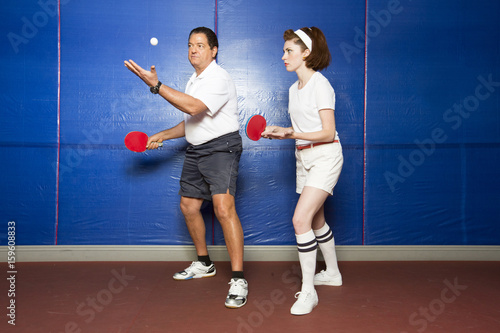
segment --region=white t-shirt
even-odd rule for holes
[[[299,133],[306,133],[320,131],[322,130],[322,123],[320,118],[319,111],[323,109],[330,109],[335,110],[335,92],[329,81],[319,72],[315,72],[305,86],[299,90],[297,81],[289,88],[289,104],[288,108],[291,119],[293,130]],[[313,143],[312,141],[302,140],[297,139],[295,145],[305,145]],[[336,140],[339,135],[336,132]]]
[[[227,72],[214,61],[198,76],[194,72],[185,88],[185,93],[200,100],[207,106],[208,110],[197,115],[193,116],[186,114],[184,115],[186,140],[193,145],[199,145],[226,134],[239,130],[239,115],[237,105],[237,97],[235,85]]]

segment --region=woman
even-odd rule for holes
[[[296,139],[296,190],[300,195],[293,217],[293,221],[296,237],[302,274],[302,290],[295,295],[297,300],[290,310],[293,315],[309,314],[318,303],[318,298],[314,285],[342,286],[342,278],[338,268],[333,234],[325,220],[324,211],[324,202],[332,193],[341,171],[343,163],[342,148],[336,131],[334,114],[335,106],[335,93],[329,82],[319,71],[329,66],[331,57],[324,34],[316,27],[284,31],[284,54],[282,58],[287,70],[297,74],[298,80],[289,88],[289,110],[292,127],[267,126],[261,137],[277,139]],[[317,249],[319,245],[326,263],[326,270],[315,275]]]

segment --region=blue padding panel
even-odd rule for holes
[[[336,93],[336,121],[345,156],[345,164],[333,198],[328,199],[325,207],[328,221],[336,233],[337,244],[362,244],[362,217],[363,129],[364,57],[360,56],[347,61],[338,44],[350,38],[354,26],[364,26],[365,1],[354,1],[347,3],[339,1],[316,1],[314,6],[309,2],[288,5],[283,1],[273,2],[259,0],[250,2],[238,1],[219,1],[219,36],[222,40],[219,61],[235,79],[240,101],[240,111],[244,122],[253,114],[262,114],[271,125],[290,126],[288,111],[288,89],[297,79],[296,74],[287,72],[281,58],[283,54],[283,32],[288,29],[294,30],[306,26],[319,26],[326,35],[332,55],[332,65],[322,73],[331,81]],[[261,180],[251,190],[242,192],[240,211],[246,206],[254,207],[247,218],[251,221],[249,241],[253,244],[295,244],[292,222],[293,211],[298,197],[295,193],[295,163],[293,142],[272,142],[263,139],[256,143],[246,139],[246,148],[260,153],[248,163],[243,159],[241,172],[259,173]],[[286,177],[280,176],[280,181],[264,180],[286,172]],[[287,190],[278,196],[271,194],[286,186]],[[275,214],[277,218],[265,218],[266,214]],[[275,152],[269,153],[267,149],[279,149]],[[254,240],[254,233],[261,236]],[[263,229],[263,225],[271,227]]]
[[[125,68],[124,60],[132,59],[144,68],[155,65],[161,79],[182,91],[193,70],[187,59],[187,36],[193,27],[204,25],[214,29],[215,2],[209,1],[194,1],[174,2],[160,6],[156,1],[128,1],[126,5],[99,1],[69,3],[62,9],[62,82],[60,211],[58,244],[190,244],[190,239],[179,207],[178,184],[183,160],[184,140],[170,141],[163,150],[139,154],[126,150],[122,140],[129,131],[137,130],[152,134],[175,125],[183,119],[181,114],[159,97],[152,95],[142,81]],[[151,37],[157,37],[160,43],[153,47],[149,41]]]
[[[500,3],[483,0],[473,2],[461,1],[457,3],[428,1],[408,2],[369,1],[367,100],[367,129],[366,244],[451,244],[456,245],[483,244],[499,244],[500,240],[500,205],[498,168],[500,143],[500,61],[500,24],[496,18],[500,12]]]
[[[9,1],[2,1],[2,9],[0,13],[0,29],[2,37],[0,43],[0,106],[1,110],[0,133],[0,172],[2,179],[0,186],[0,244],[7,244],[7,221],[16,221],[16,244],[53,244],[55,239],[56,189],[56,169],[53,165],[57,155],[57,78],[58,71],[57,42],[57,13],[55,7],[43,8],[35,1]]]
[[[55,204],[56,196],[54,170],[52,164],[56,159],[56,149],[49,147],[33,147],[20,145],[15,147],[0,146],[0,155],[3,160],[0,164],[2,199],[0,203],[1,221],[2,230],[0,232],[2,246],[7,244],[7,222],[14,221],[16,225],[16,245],[54,245],[56,228],[55,222],[56,208]]]
[[[182,215],[179,209],[178,182],[184,153],[171,147],[160,152],[137,154],[122,148],[115,149],[107,147],[101,149],[97,147],[81,157],[72,169],[68,169],[66,173],[61,174],[61,190],[63,194],[60,199],[59,244],[139,244],[143,243],[160,244],[185,244],[189,237],[184,225],[177,222],[182,220]],[[66,148],[61,151],[63,156],[77,155],[78,148]]]
[[[434,154],[423,158],[420,166],[413,166],[406,157],[413,156],[416,162],[421,155],[413,148],[372,149],[367,157],[375,165],[384,165],[397,156],[403,157],[398,167],[402,176],[406,176],[406,180],[394,186],[393,192],[384,176],[385,169],[378,169],[378,176],[373,168],[370,179],[370,185],[367,191],[369,210],[366,234],[366,243],[376,245],[466,245],[497,244],[500,230],[498,223],[498,205],[500,198],[497,190],[500,183],[496,163],[500,162],[498,147],[465,146],[448,145],[437,148]]]

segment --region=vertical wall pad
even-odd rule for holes
[[[57,135],[58,50],[57,36],[58,26],[57,8],[52,6],[41,6],[35,1],[3,1],[0,16],[0,29],[2,38],[0,44],[0,110],[1,114],[0,129],[0,172],[2,180],[0,186],[0,225],[5,226],[0,229],[0,245],[7,245],[7,221],[16,221],[16,245],[54,245],[55,234]]]
[[[362,244],[363,132],[364,64],[364,54],[358,54],[347,60],[342,50],[341,44],[352,41],[356,27],[364,27],[365,1],[311,1],[305,2],[293,1],[228,1],[219,1],[218,32],[221,43],[218,62],[231,74],[237,85],[242,126],[252,114],[264,115],[269,124],[291,126],[288,114],[288,89],[297,79],[296,74],[287,72],[281,58],[283,54],[283,34],[285,30],[316,26],[325,33],[332,56],[331,66],[323,72],[335,89],[337,101],[335,114],[337,127],[343,146],[345,164],[333,197],[327,200],[326,211],[328,221],[333,228],[339,244]],[[295,244],[291,220],[298,197],[295,193],[295,167],[294,144],[291,140],[277,141],[261,140],[256,142],[245,139],[240,173],[243,184],[237,207],[242,215],[248,244]]]
[[[368,2],[367,133],[367,165],[366,244],[415,245],[447,245],[500,244],[500,228],[498,224],[500,209],[498,166],[500,159],[500,117],[499,113],[500,87],[500,24],[497,19],[500,11],[500,3],[483,0],[473,2],[397,1],[373,1]]]
[[[180,2],[134,1],[111,2],[93,0],[83,2],[73,1],[62,7],[62,51],[61,162],[59,244],[191,244],[179,206],[178,185],[186,140],[180,139],[166,143],[163,149],[142,153],[134,153],[126,150],[122,140],[129,131],[137,130],[153,134],[182,122],[182,114],[157,95],[152,95],[147,86],[124,66],[124,60],[132,59],[146,69],[155,64],[160,80],[182,92],[193,70],[187,58],[187,46],[189,31],[198,26],[214,27],[215,2],[211,1],[184,1]],[[152,46],[149,41],[152,36],[159,40],[158,46]]]

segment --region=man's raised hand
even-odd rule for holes
[[[150,87],[156,86],[158,82],[158,77],[154,65],[152,66],[150,71],[147,71],[141,67],[132,60],[131,59],[127,61],[124,61],[125,66],[132,72],[135,74],[142,80]]]

